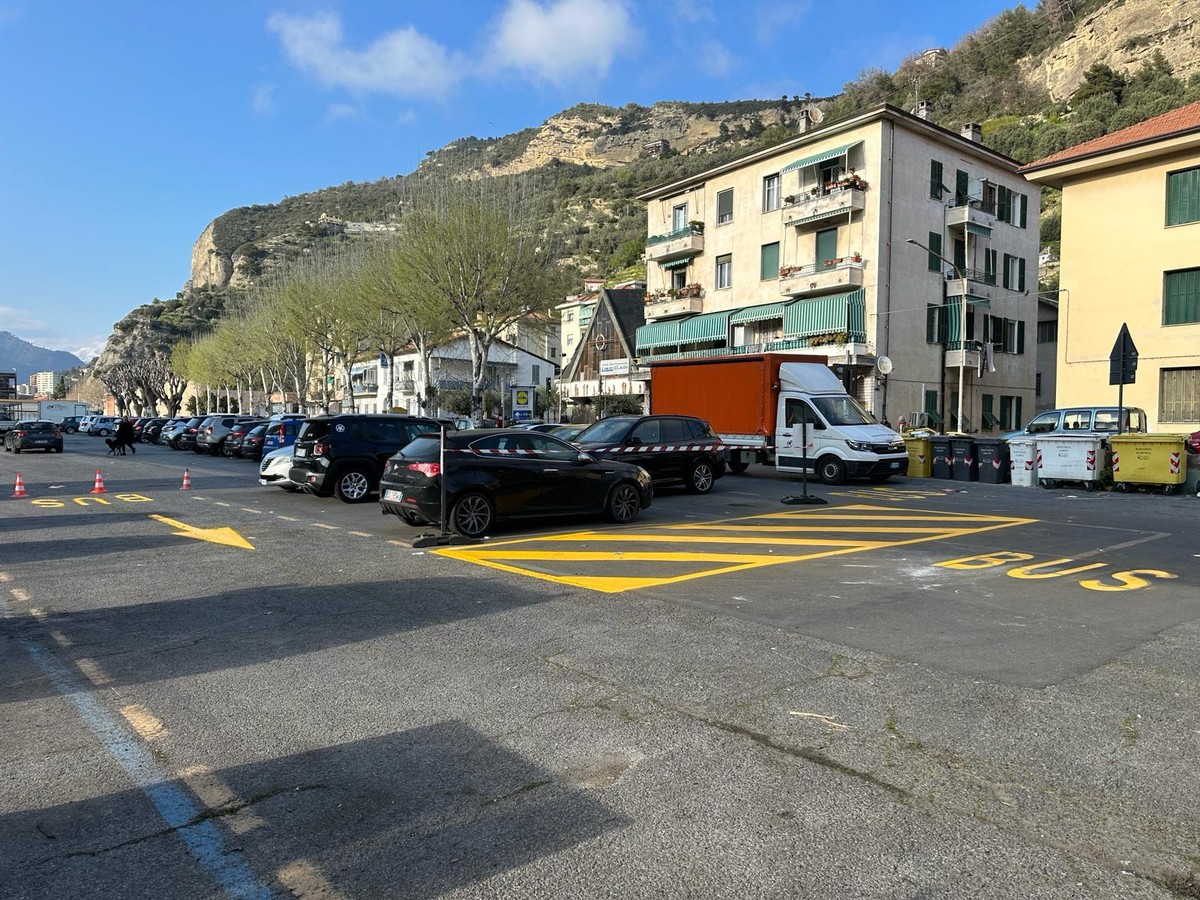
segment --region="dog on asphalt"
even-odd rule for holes
[[[124,445],[111,438],[105,438],[105,442],[108,447],[108,455],[125,455],[125,450]]]

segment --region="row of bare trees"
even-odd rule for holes
[[[474,420],[481,420],[489,350],[501,333],[534,310],[548,310],[573,278],[558,265],[553,239],[532,225],[536,190],[527,179],[427,179],[408,186],[398,231],[361,241],[312,249],[278,269],[237,299],[209,333],[177,344],[168,364],[176,378],[225,391],[227,405],[231,391],[292,395],[302,410],[329,409],[338,397],[353,397],[348,382],[351,364],[357,359],[407,348],[416,350],[420,380],[429,385],[429,361],[437,346],[452,339],[465,339],[471,362],[470,408]]]

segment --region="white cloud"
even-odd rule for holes
[[[274,99],[275,85],[267,84],[255,85],[252,93],[251,106],[252,112],[257,115],[265,115],[271,112],[273,108]]]
[[[514,69],[532,79],[557,85],[598,80],[607,74],[618,54],[631,50],[639,38],[624,3],[610,0],[553,0],[545,4],[529,0],[511,0],[496,22],[487,56],[488,62],[494,67]]]
[[[45,322],[30,316],[22,310],[0,305],[0,330],[9,331],[21,338],[27,340],[20,332],[28,333],[45,329]]]
[[[781,42],[787,42],[789,38],[798,45],[805,36],[800,30],[811,11],[811,3],[807,0],[793,0],[787,4],[769,4],[760,6],[755,10],[756,22],[756,34],[758,42],[765,45]]]
[[[385,33],[361,50],[346,47],[340,19],[333,13],[320,13],[308,17],[273,14],[267,22],[268,29],[279,37],[286,55],[292,63],[328,87],[339,87],[359,92],[378,92],[404,96],[443,97],[462,78],[463,64],[442,46],[410,26]]]
[[[674,21],[686,22],[690,24],[696,24],[716,21],[716,16],[711,2],[693,2],[693,0],[676,0],[672,5],[672,12],[671,16]]]

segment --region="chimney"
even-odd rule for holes
[[[809,108],[805,107],[800,110],[799,116],[798,133],[802,134],[811,130],[813,126],[812,116]]]
[[[932,102],[928,100],[920,100],[917,105],[915,115],[919,118],[928,121],[932,120]]]
[[[962,127],[961,134],[964,138],[975,143],[982,143],[982,129],[980,123],[968,123]]]

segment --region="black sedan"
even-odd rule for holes
[[[63,436],[56,423],[38,420],[17,421],[4,435],[4,450],[19,453],[25,450],[39,450],[59,453],[63,453]]]
[[[420,436],[390,458],[380,482],[380,502],[383,513],[397,515],[413,526],[440,522],[442,478],[446,479],[449,528],[467,537],[481,537],[491,531],[497,519],[604,513],[616,523],[632,522],[651,503],[653,494],[649,473],[635,465],[598,459],[550,435],[522,429],[447,431],[443,472],[440,439],[435,433]]]

